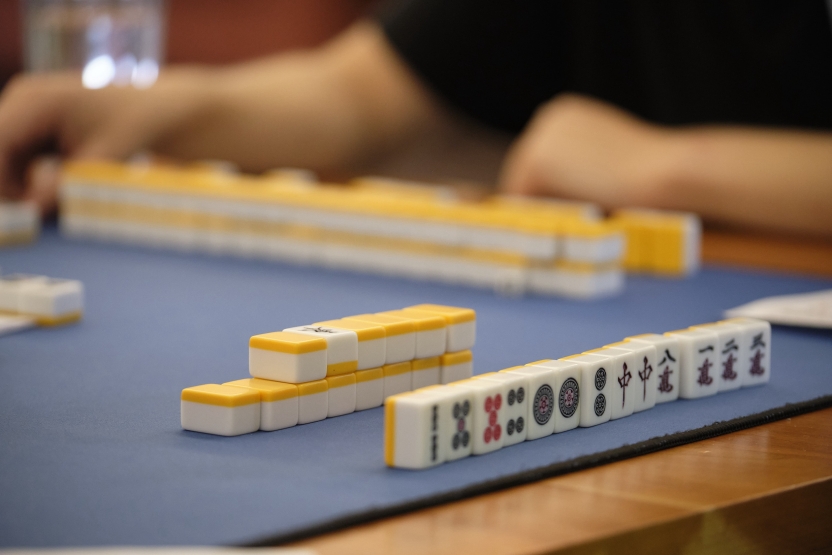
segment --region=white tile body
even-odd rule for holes
[[[554,414],[554,433],[559,433],[573,429],[580,425],[580,405],[582,401],[582,380],[581,365],[565,360],[549,360],[536,363],[534,367],[550,368],[554,373],[553,388],[557,405]]]
[[[741,325],[743,329],[743,338],[746,350],[746,362],[739,367],[744,374],[743,379],[743,387],[766,384],[769,380],[771,372],[771,327],[769,322],[751,318],[738,318],[729,320],[733,324]]]
[[[41,317],[59,317],[83,311],[84,288],[80,281],[74,280],[54,279],[50,278],[42,282],[37,282],[22,286],[19,290],[18,299],[18,313]]]
[[[224,436],[235,436],[249,433],[259,430],[261,421],[261,403],[256,403],[235,407],[229,407],[186,401],[181,401],[181,425],[183,429],[193,431]]]
[[[417,331],[415,334],[415,354],[414,358],[425,358],[442,355],[446,352],[446,344],[447,338],[446,327],[442,327],[437,329]]]
[[[323,392],[298,396],[298,414],[299,412],[298,424],[304,424],[319,421],[325,419],[328,413],[328,391]]]
[[[363,370],[380,367],[384,365],[386,360],[386,338],[366,340],[358,342],[358,361],[357,370]]]
[[[357,340],[357,370],[364,370],[381,367],[386,363],[386,338],[382,337],[377,339],[361,340]],[[348,331],[355,333],[354,331],[334,326],[326,326],[327,328],[339,331]]]
[[[656,400],[656,404],[677,400],[679,396],[679,382],[681,374],[680,361],[681,357],[680,344],[679,340],[673,337],[657,334],[646,334],[627,338],[627,342],[648,344],[656,347]]]
[[[356,411],[365,410],[382,406],[384,399],[384,378],[382,376],[377,379],[363,380],[359,379],[357,372],[356,395]]]
[[[647,343],[624,342],[613,346],[614,348],[632,352],[635,357],[635,366],[631,369],[633,376],[630,390],[634,399],[634,407],[633,412],[639,412],[653,408],[656,404],[657,382],[657,352],[654,345]]]
[[[347,384],[339,387],[329,387],[327,392],[328,402],[328,408],[327,417],[335,417],[355,412],[356,408],[357,392],[357,383]]]
[[[472,391],[472,454],[479,455],[501,449],[504,445],[506,421],[505,400],[508,389],[506,385],[498,382],[481,380],[470,380],[449,386],[451,387],[463,387]]]
[[[298,397],[292,397],[292,398],[269,402],[261,402],[260,430],[265,431],[272,431],[286,428],[294,426],[298,424],[299,414],[298,405]]]
[[[19,304],[20,292],[27,287],[40,284],[47,282],[49,278],[42,276],[23,274],[8,274],[10,275],[0,276],[0,311],[6,312],[17,313]]]
[[[386,353],[385,364],[391,364],[409,361],[416,358],[416,334],[412,332],[393,335],[386,336]]]
[[[0,336],[9,334],[35,327],[37,324],[35,319],[29,317],[14,315],[4,315],[0,314]]]
[[[600,237],[584,237],[572,235],[567,235],[562,239],[563,251],[563,258],[572,261],[594,263],[598,264],[620,260],[623,254],[625,242],[623,234],[618,233]]]
[[[412,375],[412,389],[415,390],[433,385],[437,385],[441,383],[441,363],[440,365],[425,369],[413,370]]]
[[[358,342],[356,332],[349,330],[339,330],[323,326],[302,326],[284,329],[285,332],[290,332],[322,338],[327,342],[326,356],[327,362],[328,374],[332,375],[330,372],[332,365],[342,365],[346,363],[354,362],[357,368],[358,352]],[[356,370],[353,367],[351,371]]]
[[[440,379],[442,384],[447,384],[468,379],[473,376],[473,361],[470,361],[451,365],[443,365],[441,368],[441,375]]]
[[[636,379],[634,369],[636,365],[636,358],[633,352],[615,348],[606,348],[592,352],[592,354],[609,357],[610,361],[607,366],[608,378],[611,382],[610,394],[607,400],[609,407],[611,421],[629,416],[633,414],[635,397],[633,393]]]
[[[610,398],[612,394],[612,372],[608,369],[610,358],[591,354],[587,354],[573,358],[569,358],[567,362],[574,362],[580,365],[581,369],[582,398],[580,404],[580,427],[590,427],[608,422],[611,416],[610,403]]]
[[[683,330],[667,333],[673,337],[678,338],[680,342],[680,397],[691,399],[717,394],[719,388],[718,367],[720,355],[717,350],[719,339],[716,332],[698,329],[696,330]]]
[[[523,374],[506,372],[502,373],[489,374],[481,379],[503,383],[508,387],[504,400],[506,425],[505,430],[504,447],[526,441],[527,431],[526,421],[528,416],[529,397],[528,399],[529,383],[529,377]]]
[[[394,446],[392,460],[387,462],[392,466],[411,469],[422,469],[444,463],[443,451],[440,447],[440,430],[439,399],[429,394],[415,393],[389,399],[386,403],[392,403],[392,409],[395,413],[393,427]],[[386,410],[386,417],[391,413]]]
[[[744,373],[740,367],[748,360],[747,351],[748,345],[744,340],[742,326],[728,322],[708,324],[692,327],[695,329],[703,329],[717,332],[718,339],[719,366],[716,370],[719,382],[718,391],[721,392],[739,389],[743,385]]]
[[[410,391],[412,390],[412,371],[410,371],[390,376],[384,375],[383,382],[384,400],[391,396]]]
[[[532,440],[551,435],[554,431],[555,419],[553,418],[556,400],[554,369],[535,366],[527,366],[500,372],[510,374],[518,374],[526,377],[530,382],[526,393],[527,413],[526,419],[527,439]]]
[[[476,319],[470,321],[448,325],[446,329],[447,339],[446,352],[454,352],[468,350],[474,347],[476,336]]]
[[[327,351],[324,349],[312,352],[299,354],[293,354],[249,347],[249,373],[253,377],[296,384],[319,380],[326,377],[327,365]]]

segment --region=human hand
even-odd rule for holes
[[[35,201],[47,212],[54,205],[60,168],[51,157],[46,163],[32,164],[44,154],[58,154],[64,157],[95,159],[123,159],[136,152],[161,146],[197,119],[208,103],[201,70],[184,69],[171,72],[149,90],[111,87],[99,90],[84,90],[76,73],[20,76],[11,81],[0,96],[0,197],[25,198]]]
[[[524,131],[511,147],[501,170],[500,187],[510,194],[547,195],[593,201],[609,208],[630,205],[649,206],[654,204],[658,189],[666,181],[676,156],[675,134],[672,130],[649,124],[611,105],[586,97],[568,94],[557,97],[540,108]]]

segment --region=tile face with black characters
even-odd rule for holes
[[[742,327],[742,346],[746,349],[745,358],[740,360],[739,371],[743,376],[743,387],[765,384],[770,380],[771,344],[771,325],[766,321],[749,318],[734,318],[724,322],[738,325]]]
[[[688,399],[698,398],[716,394],[719,390],[719,364],[721,355],[718,349],[719,345],[719,337],[716,332],[703,329],[688,329],[669,332],[665,335],[677,338],[680,343],[680,397]]]
[[[677,400],[679,396],[680,358],[680,341],[676,338],[670,336],[657,334],[643,334],[625,338],[625,343],[642,344],[647,344],[656,348],[656,355],[655,378],[656,382],[655,403],[658,404]]]
[[[606,368],[611,381],[610,394],[608,399],[611,421],[632,415],[634,411],[635,399],[634,391],[636,387],[634,369],[636,365],[635,352],[616,348],[602,348],[588,352],[596,355],[608,357],[610,359]]]
[[[632,352],[635,358],[633,370],[633,384],[632,393],[634,406],[632,411],[636,413],[653,408],[656,403],[657,377],[657,350],[652,344],[625,341],[605,346]]]
[[[741,368],[748,361],[747,352],[748,346],[744,340],[742,326],[738,324],[729,322],[719,322],[697,326],[693,326],[692,329],[703,329],[715,332],[718,337],[717,349],[719,356],[719,362],[715,372],[719,383],[718,392],[730,391],[742,387],[745,375]]]

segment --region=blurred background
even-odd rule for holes
[[[79,9],[115,10],[138,5],[159,4],[163,15],[161,23],[161,55],[166,63],[196,63],[225,64],[287,50],[315,46],[333,36],[378,4],[378,0],[234,0],[147,0],[141,1],[115,0],[0,0],[0,87],[26,66],[25,15],[28,9],[38,9],[41,30],[48,22],[48,10],[69,6]]]

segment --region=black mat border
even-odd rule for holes
[[[380,509],[374,509],[334,519],[286,533],[272,535],[238,546],[243,547],[265,547],[278,546],[382,519],[522,485],[557,476],[631,458],[723,435],[826,408],[832,407],[832,395],[825,395],[812,400],[786,405],[748,416],[716,423],[692,430],[650,439],[642,442],[560,462],[523,472],[476,484],[448,492]]]

